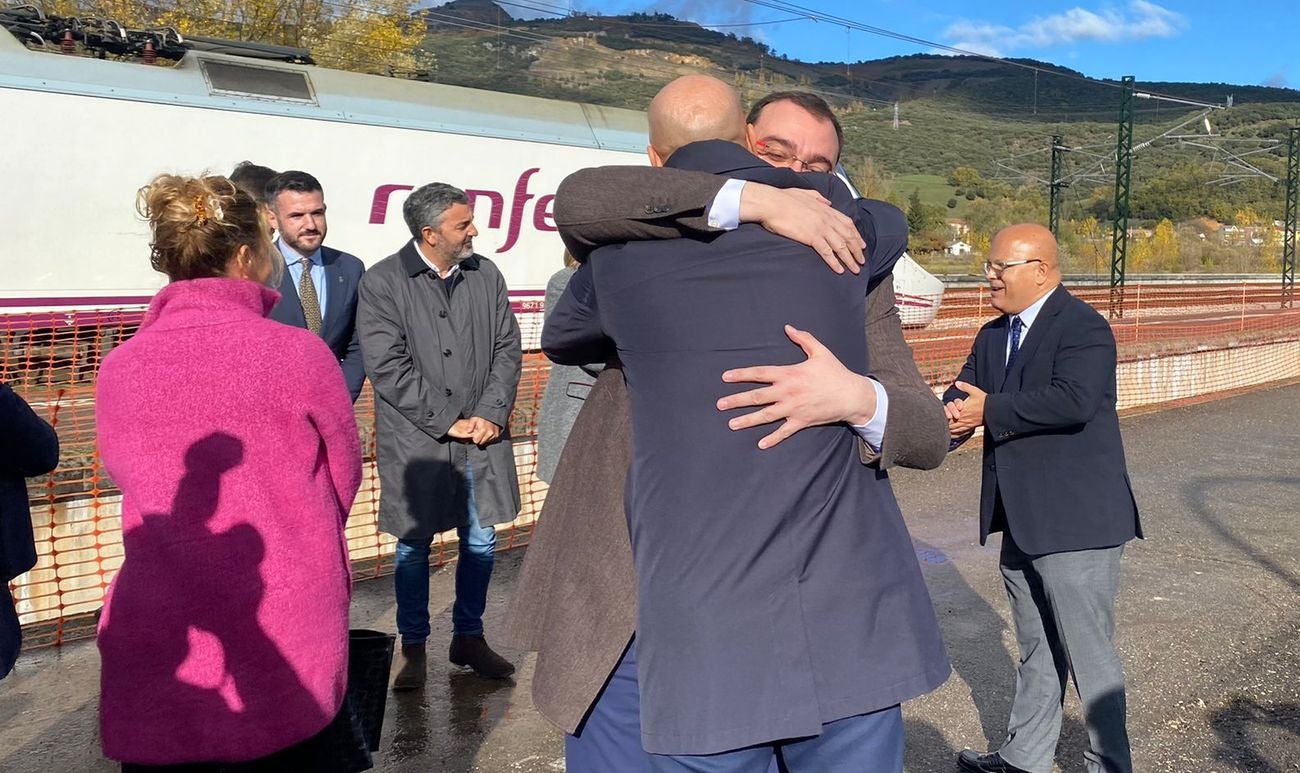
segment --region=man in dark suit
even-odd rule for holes
[[[353,401],[359,396],[366,377],[356,329],[357,296],[364,265],[357,257],[323,245],[327,232],[326,206],[321,185],[312,175],[299,171],[287,171],[274,176],[266,187],[266,198],[280,233],[276,243],[286,263],[279,289],[282,297],[269,316],[283,323],[310,330],[321,337],[338,359]]]
[[[1021,656],[1006,742],[989,755],[963,750],[958,763],[965,771],[1050,773],[1060,728],[1067,675],[1072,675],[1082,704],[1091,747],[1084,755],[1089,773],[1129,773],[1132,768],[1127,734],[1123,667],[1113,645],[1115,603],[1123,544],[1142,533],[1126,468],[1116,408],[1116,345],[1110,326],[1096,311],[1062,287],[1056,242],[1050,231],[1036,224],[1011,225],[993,237],[984,266],[993,304],[1003,315],[982,327],[957,380],[944,396],[954,445],[966,440],[976,428],[984,427],[984,463],[980,515],[980,544],[993,532],[1002,532],[1000,566],[1010,601]]]
[[[48,473],[57,466],[59,455],[58,439],[52,427],[42,419],[6,384],[0,383],[0,679],[9,674],[21,647],[21,629],[8,585],[13,579],[31,569],[37,562],[27,487],[25,479]]]
[[[539,652],[532,682],[534,706],[566,734],[566,762],[574,773],[645,770],[648,763],[641,747],[635,661],[630,647],[636,617],[635,578],[622,503],[631,435],[627,392],[620,369],[601,375],[577,418],[533,535],[507,620],[514,645]],[[652,166],[587,168],[562,182],[556,218],[566,242],[585,259],[598,244],[721,234],[726,218],[717,216],[730,195],[733,216],[811,246],[836,271],[857,269],[862,255],[845,254],[864,245],[851,219],[829,207],[798,196],[811,190],[784,190],[707,173]],[[870,423],[884,428],[878,437],[864,430],[861,461],[882,472],[895,465],[929,470],[942,462],[949,443],[943,409],[918,371],[901,330],[890,275],[870,284],[865,324],[871,375],[883,394]],[[859,409],[856,399],[876,397],[876,390],[857,389],[867,380],[850,372],[806,333],[800,333],[811,357],[794,365],[745,369],[746,378],[772,385],[726,397],[740,406],[762,405],[762,423],[783,422],[784,431],[817,424],[839,424]],[[820,98],[802,92],[779,92],[755,104],[747,120],[754,140],[780,139],[798,156],[833,163],[839,156],[841,130],[832,111]],[[907,248],[907,224],[897,208],[871,203],[874,237],[869,249],[874,259],[890,265]],[[803,161],[792,158],[773,165],[803,169]]]
[[[811,332],[852,371],[866,372],[867,352],[861,329],[868,284],[890,273],[892,261],[875,261],[856,276],[793,270],[808,250],[751,225],[708,241],[674,240],[602,248],[576,275],[543,333],[543,349],[558,362],[574,365],[603,359],[612,337],[625,370],[632,403],[633,455],[628,481],[627,514],[637,578],[638,619],[636,644],[643,744],[655,770],[762,770],[779,754],[791,771],[902,770],[902,726],[898,703],[940,685],[949,673],[932,608],[887,479],[859,463],[854,437],[841,426],[810,427],[763,451],[764,427],[733,431],[717,419],[717,397],[732,390],[719,382],[720,372],[755,360],[789,364],[802,358],[787,320]],[[864,214],[838,180],[776,169],[746,152],[744,118],[733,90],[713,79],[690,75],[667,86],[650,106],[652,160],[787,187],[812,187],[847,213]],[[872,224],[864,218],[859,224],[872,240]],[[689,144],[702,136],[731,140]],[[852,422],[865,425],[873,407]]]

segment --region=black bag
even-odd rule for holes
[[[337,715],[321,732],[299,745],[273,756],[278,769],[297,769],[319,773],[356,773],[373,768],[372,752],[378,751],[388,689],[388,681],[395,641],[395,635],[369,630],[355,629],[349,631],[348,680],[343,703]]]
[[[379,747],[388,692],[388,685],[396,638],[394,634],[364,629],[349,630],[348,694],[353,710],[359,719],[363,734],[371,752],[378,751]]]

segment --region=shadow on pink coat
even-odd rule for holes
[[[339,710],[345,692],[350,571],[343,527],[360,482],[360,447],[352,405],[338,362],[318,336],[265,318],[280,296],[267,287],[240,279],[201,279],[171,283],[155,296],[139,332],[106,357],[98,379],[96,405],[99,448],[108,474],[121,491],[125,559],[110,587],[100,622],[102,747],[106,757],[141,764],[251,760],[284,749],[321,731]]]

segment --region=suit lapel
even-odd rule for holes
[[[332,340],[333,332],[344,304],[342,300],[346,295],[344,286],[346,279],[342,274],[337,252],[322,247],[321,254],[326,283],[328,290],[325,313],[322,325],[322,336],[327,343]]]
[[[282,297],[277,307],[278,315],[282,321],[295,326],[305,328],[306,322],[301,306],[297,289],[293,281],[291,273],[286,266],[281,279],[279,290]]]
[[[1006,373],[1005,362],[1007,358],[1007,329],[1009,316],[1003,315],[995,329],[995,333],[988,345],[991,352],[989,359],[992,372],[992,381],[993,387],[990,392],[1000,392],[1004,384]]]
[[[1044,304],[1033,324],[1025,335],[1020,347],[1016,360],[1006,377],[1006,381],[1014,383],[1018,378],[1025,365],[1033,356],[1068,299],[1068,292],[1062,287],[1058,286]]]

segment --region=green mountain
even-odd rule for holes
[[[976,197],[1042,198],[1049,172],[1051,136],[1059,135],[1078,152],[1066,153],[1066,171],[1073,183],[1066,195],[1065,217],[1108,219],[1112,164],[1102,158],[1114,151],[1121,92],[1117,84],[1049,63],[1023,59],[1002,60],[922,54],[856,62],[802,62],[779,56],[759,41],[705,28],[664,14],[583,15],[557,19],[518,19],[490,0],[455,0],[423,12],[428,31],[426,45],[439,62],[430,79],[457,85],[641,109],[665,82],[685,73],[706,72],[735,83],[748,100],[774,90],[797,88],[819,92],[839,110],[846,132],[844,161],[851,171],[865,170],[887,189],[910,175],[949,176],[956,167],[972,167],[991,184]],[[1149,99],[1135,100],[1134,217],[1183,220],[1206,215],[1226,220],[1247,206],[1272,219],[1282,215],[1280,187],[1264,175],[1230,178],[1230,173],[1246,171],[1228,155],[1266,148],[1247,157],[1251,165],[1274,177],[1284,176],[1286,130],[1300,119],[1300,91],[1273,87],[1196,83],[1138,83],[1138,91],[1217,105],[1234,105],[1211,114],[1209,135],[1196,107]],[[1186,121],[1173,137],[1142,145]],[[905,199],[911,189],[894,187],[895,200]],[[961,190],[959,211],[966,212],[966,190]]]

